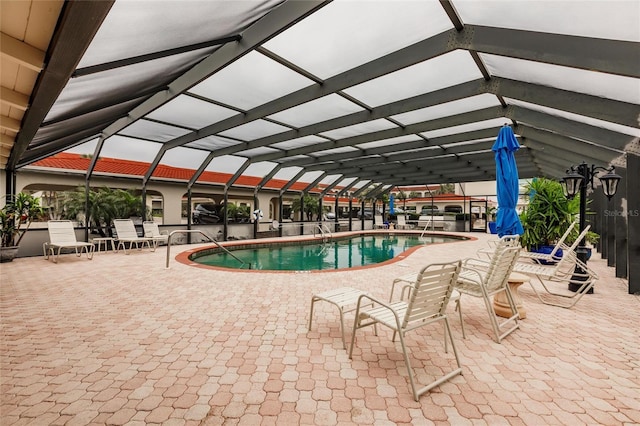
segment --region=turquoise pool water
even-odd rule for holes
[[[206,265],[229,268],[248,269],[260,270],[299,271],[333,270],[338,269],[360,267],[384,262],[393,258],[410,248],[427,244],[460,241],[461,237],[435,236],[431,235],[422,237],[418,235],[376,234],[355,236],[324,242],[273,243],[268,246],[237,249],[232,250],[233,256],[218,249],[206,249],[195,253],[190,256],[191,261]]]

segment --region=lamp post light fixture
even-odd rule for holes
[[[620,175],[615,174],[615,167],[613,166],[606,168],[593,165],[588,165],[584,162],[576,166],[571,166],[566,175],[561,181],[565,195],[568,199],[572,199],[579,191],[580,195],[580,201],[579,222],[580,232],[586,228],[586,192],[589,185],[593,188],[594,178],[598,177],[602,184],[604,193],[609,200],[616,194],[618,184],[621,179]],[[587,249],[585,243],[586,237],[580,241],[576,252],[578,259],[586,264],[587,260]],[[569,290],[577,292],[581,285],[574,283],[569,283]],[[577,264],[575,272],[584,274],[585,272]],[[599,171],[604,171],[607,173],[600,176],[596,176]],[[593,292],[592,288],[589,292]]]

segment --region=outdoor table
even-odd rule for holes
[[[110,241],[111,245],[111,251],[115,251],[115,239],[111,237],[101,237],[99,238],[95,238],[91,239],[91,243],[97,244],[97,252],[101,251],[102,244],[104,243],[104,248],[105,252],[108,251],[108,244]]]
[[[529,282],[530,278],[526,275],[515,272],[509,276],[508,283],[511,292],[517,309],[521,320],[526,318],[526,312],[518,292],[518,288],[524,283]],[[505,292],[500,292],[494,296],[494,308],[497,315],[502,317],[509,318],[512,314]]]

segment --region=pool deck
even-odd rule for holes
[[[330,304],[316,303],[312,332],[307,330],[311,294],[344,286],[363,289],[386,300],[393,279],[430,263],[472,257],[494,235],[468,234],[478,240],[425,246],[396,262],[377,267],[321,273],[262,273],[194,268],[172,259],[188,246],[173,247],[169,270],[165,268],[166,250],[96,253],[92,261],[65,254],[57,265],[40,257],[19,259],[0,265],[1,363],[0,424],[69,425],[105,424],[226,425],[431,425],[640,425],[640,296],[629,295],[626,280],[617,278],[597,252],[588,264],[600,275],[594,294],[585,296],[572,310],[541,304],[526,285],[519,292],[528,314],[521,327],[499,344],[494,342],[483,300],[463,296],[463,310],[467,339],[462,339],[459,319],[450,305],[452,327],[464,372],[414,401],[411,395],[401,350],[386,330],[359,329],[352,361],[342,347],[337,311]],[[453,365],[453,354],[444,354],[442,327],[435,325],[407,334],[407,342],[419,383],[426,384],[434,374]]]

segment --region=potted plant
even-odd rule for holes
[[[561,186],[559,182],[544,178],[535,178],[526,185],[526,190],[530,195],[530,201],[525,211],[519,216],[524,230],[521,240],[522,245],[531,251],[550,252],[555,244],[564,233],[579,212],[579,196],[569,200],[565,197]]]
[[[19,244],[33,221],[41,215],[42,211],[38,199],[27,193],[19,193],[14,196],[7,199],[5,206],[0,211],[0,262],[11,262],[17,253]]]

